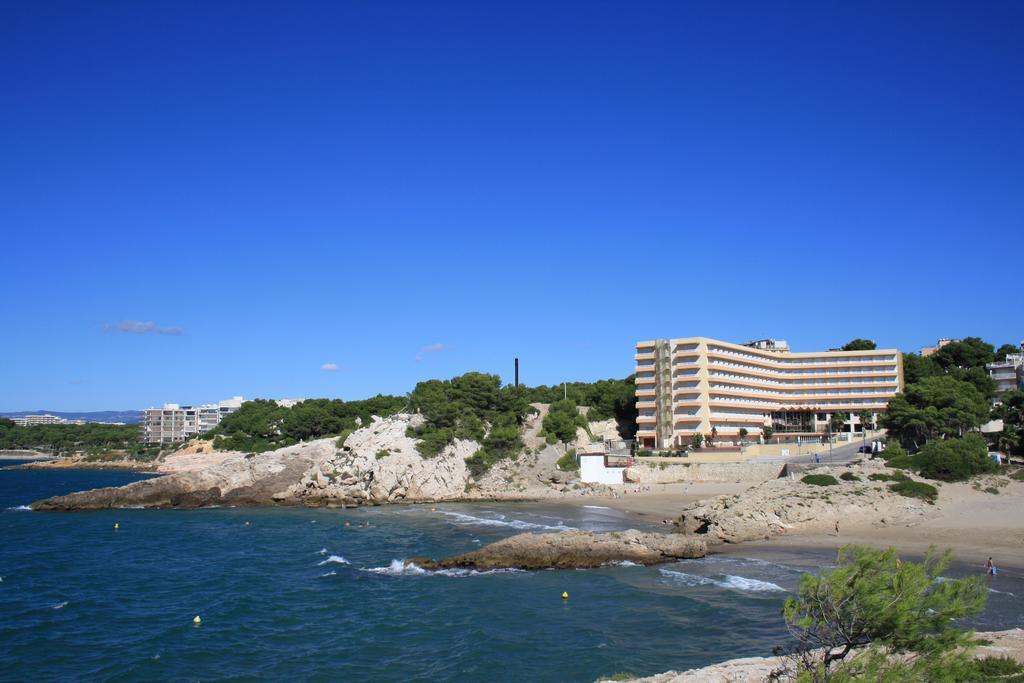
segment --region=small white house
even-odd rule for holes
[[[580,467],[580,478],[583,483],[622,484],[625,480],[624,473],[626,468],[631,465],[631,458],[627,456],[616,456],[603,453],[585,453],[579,455]]]

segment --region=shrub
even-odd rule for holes
[[[637,457],[651,457],[654,453],[650,450],[646,449],[641,449],[637,451]]]
[[[699,433],[695,433],[692,437],[691,444],[694,449],[700,449],[704,442],[704,438],[703,434]]]
[[[446,446],[453,441],[455,434],[453,428],[443,428],[435,430],[424,432],[422,439],[417,445],[417,449],[424,457],[431,457],[435,456]]]
[[[998,488],[992,487],[985,487],[984,491],[991,494],[997,495],[1000,493],[999,492]]]
[[[827,486],[838,485],[839,481],[834,476],[826,474],[811,474],[802,477],[801,482],[809,485],[822,486]]]
[[[381,449],[375,455],[376,460],[380,460],[387,457],[390,453],[387,449]]]
[[[579,463],[576,457],[576,449],[569,449],[562,457],[557,460],[558,469],[565,471],[579,470]]]
[[[853,472],[843,472],[839,478],[845,481],[861,481],[860,477],[856,476]]]
[[[508,457],[506,454],[496,453],[491,451],[486,448],[481,448],[475,452],[472,456],[466,458],[465,461],[471,475],[475,478],[479,478],[491,469],[495,464]]]
[[[977,474],[987,473],[997,470],[998,466],[988,455],[987,445],[983,437],[976,433],[970,433],[959,439],[935,440],[929,441],[915,457],[919,472],[927,478],[945,481],[964,481]]]
[[[542,434],[553,436],[559,441],[568,442],[575,440],[577,427],[588,428],[588,423],[585,417],[579,413],[576,403],[572,400],[560,400],[551,404],[548,414],[544,418],[542,426]]]
[[[1024,673],[1024,667],[1014,659],[1005,656],[999,657],[990,656],[969,661],[949,673],[952,680],[969,681],[988,681],[1000,679],[1021,680],[1019,675]]]
[[[934,502],[938,495],[938,491],[935,487],[925,483],[913,481],[908,478],[889,485],[890,490],[902,496],[923,499],[930,503]]]
[[[978,680],[945,675],[950,667],[965,664],[974,640],[972,632],[958,628],[964,618],[983,612],[988,594],[981,576],[937,582],[950,563],[950,552],[940,556],[931,548],[922,563],[900,562],[894,549],[882,550],[853,546],[841,548],[834,568],[823,570],[819,576],[803,575],[797,595],[786,600],[783,614],[797,647],[792,656],[797,671],[789,671],[793,679],[810,681],[837,680],[897,681],[902,680]],[[852,661],[844,661],[848,654],[862,650]],[[906,658],[895,656],[915,652],[917,657]]]

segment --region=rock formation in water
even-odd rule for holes
[[[563,569],[596,567],[611,563],[625,561],[646,565],[662,563],[678,559],[699,558],[705,556],[706,546],[704,539],[673,533],[652,533],[630,530],[618,532],[598,533],[584,531],[571,531],[543,534],[524,533],[490,544],[472,552],[439,560],[424,558],[411,558],[407,560],[427,570],[457,568],[484,570],[511,568],[531,570],[553,568]]]

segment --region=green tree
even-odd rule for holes
[[[958,629],[956,621],[980,613],[984,608],[987,597],[986,587],[980,577],[938,581],[950,562],[950,553],[938,554],[932,547],[921,563],[900,562],[894,549],[883,550],[847,545],[839,550],[835,567],[816,576],[803,575],[797,595],[786,600],[783,612],[787,626],[798,644],[794,657],[799,679],[808,681],[847,680],[859,676],[860,667],[870,667],[877,673],[911,664],[918,670],[936,671],[964,663],[973,645],[973,632]],[[867,649],[867,654],[854,658],[846,672],[835,670],[853,651]],[[899,680],[885,675],[877,675],[869,680]]]
[[[848,343],[841,347],[841,351],[855,351],[874,350],[877,348],[875,342],[867,339],[856,338]]]
[[[993,362],[995,358],[995,350],[992,344],[988,343],[977,337],[967,337],[961,340],[950,343],[937,350],[931,357],[941,368],[946,369],[953,367],[965,368],[976,367],[984,368],[985,364]]]
[[[837,433],[842,431],[846,423],[850,419],[850,415],[848,412],[838,411],[831,414],[829,421],[830,428],[832,433]]]
[[[872,429],[873,421],[873,412],[866,410],[861,410],[858,414],[862,428],[865,431]]]
[[[902,354],[903,364],[904,381],[906,385],[917,383],[925,377],[941,375],[943,372],[942,368],[934,361],[932,357],[924,357],[917,354],[909,353]]]
[[[984,395],[980,393],[974,385],[948,376],[924,377],[921,381],[906,386],[904,392],[896,394],[890,401],[881,421],[882,426],[888,430],[890,436],[895,437],[906,447],[919,446],[931,438],[963,435],[965,431],[979,427],[989,418],[989,407]]]
[[[700,449],[704,442],[704,436],[700,432],[693,434],[691,440],[691,444],[694,449]]]
[[[588,424],[586,418],[580,414],[574,401],[570,399],[557,401],[551,404],[549,411],[542,422],[542,432],[553,440],[564,442],[569,442],[575,440],[577,427],[584,427]]]
[[[995,351],[994,358],[996,362],[1004,361],[1007,355],[1016,354],[1021,353],[1021,347],[1011,344],[1003,344]]]
[[[988,455],[988,447],[983,437],[974,431],[962,437],[929,441],[912,459],[914,465],[921,475],[933,479],[948,481],[964,481],[977,474],[987,473],[997,470],[998,466]]]

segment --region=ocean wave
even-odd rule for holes
[[[341,556],[335,555],[331,555],[324,560],[318,563],[318,566],[320,566],[331,563],[336,564],[340,564],[347,565],[351,563]]]
[[[361,571],[378,574],[393,576],[424,575],[428,572],[413,563],[395,559],[386,567],[381,567],[361,568]]]
[[[508,527],[523,530],[537,529],[557,531],[564,531],[575,530],[575,527],[568,526],[563,524],[551,525],[536,523],[513,519],[509,520],[503,515],[499,515],[499,519],[479,517],[451,511],[442,511],[444,514],[455,519],[457,524],[468,524],[485,526]]]
[[[68,601],[64,601],[59,603],[52,606],[52,609],[57,610],[64,608],[68,603]]]
[[[583,505],[582,508],[593,509],[609,510],[613,508],[611,508],[606,506],[590,505]]]
[[[326,548],[322,548],[321,550],[317,551],[317,554],[322,555],[326,555],[327,553],[328,552]]]
[[[713,585],[721,588],[737,590],[748,592],[783,592],[783,588],[774,583],[736,575],[722,575],[722,579],[695,575],[663,568],[658,571],[664,576],[675,581],[683,583],[690,586]]]
[[[337,572],[333,570],[330,571],[320,575],[320,578],[323,578],[337,575]]]
[[[31,507],[27,505],[17,505],[19,506],[8,507],[7,510],[12,511],[32,511]]]
[[[524,572],[524,570],[505,568],[481,571],[473,569],[457,568],[434,570],[426,570],[411,562],[395,559],[386,567],[380,567],[362,568],[361,571],[382,575],[395,576],[443,576],[453,578],[461,578],[493,574]]]
[[[604,566],[613,566],[630,567],[634,567],[643,566],[643,565],[627,560],[620,560],[616,561],[612,561],[605,564]]]
[[[1014,593],[1006,591],[1001,591],[993,588],[989,588],[987,592],[991,593],[1010,596],[1013,597],[1017,597]]]

